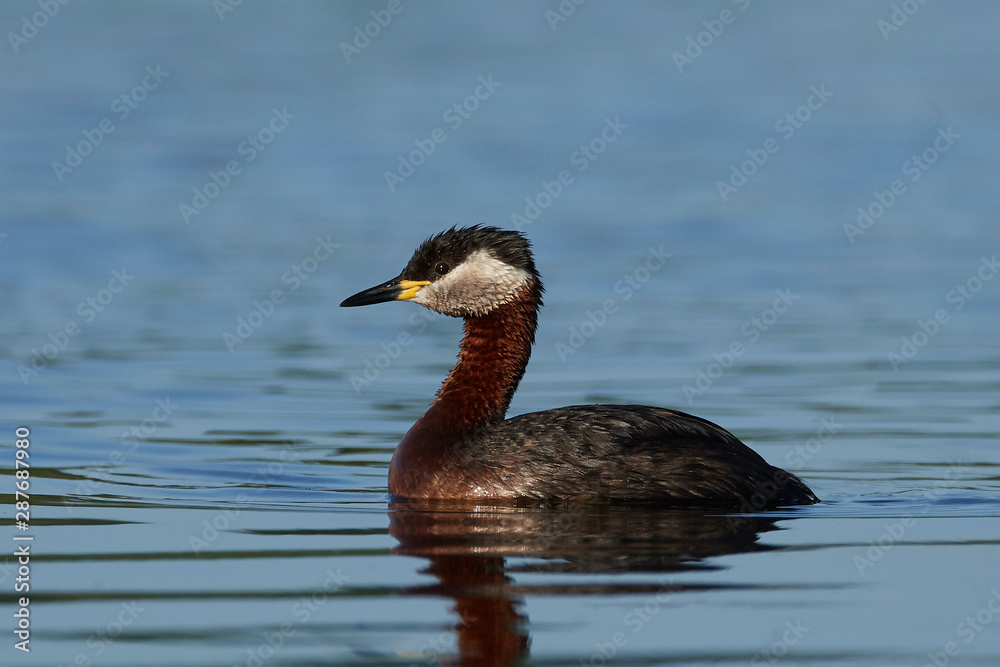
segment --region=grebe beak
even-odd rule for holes
[[[341,307],[348,307],[368,305],[396,300],[408,300],[414,298],[421,288],[428,285],[431,281],[418,281],[402,279],[398,277],[384,283],[362,291],[346,299],[341,303]]]

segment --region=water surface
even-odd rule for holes
[[[533,664],[990,665],[1000,663],[1000,504],[997,202],[996,5],[925,3],[894,30],[892,3],[629,3],[627,8],[586,3],[560,22],[557,3],[405,4],[365,47],[344,48],[389,6],[377,3],[242,3],[219,15],[216,2],[66,4],[4,59],[0,290],[4,469],[13,466],[15,427],[30,427],[31,515],[31,542],[31,654],[17,651],[8,629],[1,660],[12,665],[200,665],[427,664],[479,653]],[[341,311],[342,298],[396,275],[420,240],[448,226],[479,222],[520,228],[531,237],[547,289],[534,354],[511,414],[585,402],[644,403],[687,410],[726,426],[773,463],[801,475],[825,502],[815,506],[739,515],[611,505],[502,506],[389,503],[385,475],[394,445],[424,409],[453,361],[461,324],[404,303]],[[37,3],[11,2],[0,8],[0,25],[15,34],[40,11]],[[0,562],[3,609],[16,608],[14,545]],[[93,137],[105,118],[113,125],[70,172],[53,166]],[[13,519],[10,472],[0,501]],[[686,64],[689,39],[704,46]]]

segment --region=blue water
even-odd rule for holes
[[[0,252],[3,515],[9,537],[0,566],[4,629],[0,661],[13,665],[299,665],[464,663],[629,664],[996,665],[1000,660],[1000,426],[998,130],[996,3],[827,2],[541,3],[215,3],[203,2],[3,3]],[[396,275],[420,240],[451,225],[475,223],[519,228],[531,238],[547,290],[534,355],[510,414],[586,402],[643,403],[682,409],[719,422],[775,464],[799,473],[825,502],[761,515],[721,516],[633,507],[389,506],[385,472],[395,444],[428,403],[454,359],[461,324],[403,303],[342,311],[342,298]],[[16,649],[13,614],[19,606],[14,536],[30,536],[30,654]],[[30,527],[14,528],[15,428],[30,428]]]

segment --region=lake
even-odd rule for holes
[[[1000,141],[996,3],[841,2],[507,3],[190,2],[4,3],[0,236],[3,504],[8,546],[0,560],[0,597],[8,621],[0,661],[8,665],[235,666],[343,664],[732,665],[1000,665],[1000,281],[997,183]],[[800,475],[824,502],[814,506],[731,513],[581,502],[546,506],[412,502],[387,496],[386,473],[395,444],[426,408],[454,360],[462,324],[409,303],[338,309],[343,298],[397,275],[421,240],[451,226],[477,223],[520,229],[530,238],[546,289],[533,356],[509,415],[581,403],[650,404],[685,410],[723,425],[774,464]]]

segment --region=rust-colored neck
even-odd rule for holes
[[[534,284],[525,287],[516,299],[484,316],[465,318],[465,334],[461,343],[458,362],[446,378],[425,417],[433,417],[438,428],[449,433],[467,433],[486,424],[503,420],[528,362],[537,324],[537,312],[541,297]]]
[[[408,431],[394,453],[389,472],[389,491],[393,494],[410,497],[466,497],[469,481],[464,478],[461,445],[466,444],[465,437],[483,426],[502,421],[528,362],[537,324],[537,311],[541,301],[541,286],[533,281],[523,289],[517,298],[481,317],[468,317],[457,363],[445,380],[430,408]]]

